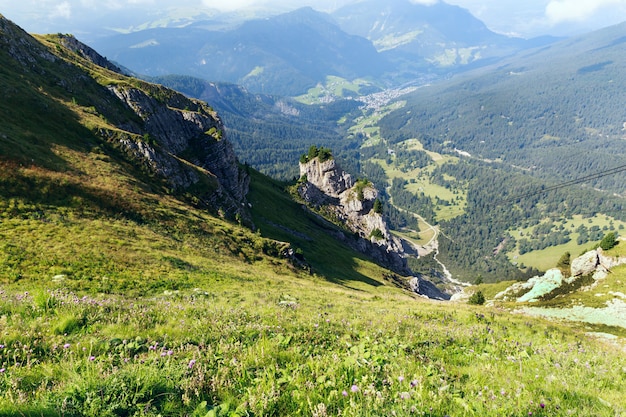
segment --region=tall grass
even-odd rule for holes
[[[0,296],[0,308],[4,333],[0,338],[0,387],[4,394],[0,402],[0,415],[203,415],[388,415],[467,416],[540,415],[615,416],[626,411],[623,396],[626,380],[622,353],[568,329],[498,311],[416,301],[400,294],[384,297],[345,290],[330,284],[299,283],[286,281],[279,284],[259,282],[213,291],[210,287],[148,298],[132,299],[122,296],[79,296],[60,288],[34,294],[5,290]]]

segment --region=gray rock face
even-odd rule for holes
[[[355,249],[369,256],[381,264],[404,275],[409,273],[402,244],[399,240],[391,234],[388,227],[381,214],[374,212],[374,203],[378,196],[378,192],[372,184],[357,184],[349,174],[342,170],[334,159],[320,162],[318,157],[308,162],[299,164],[301,177],[308,179],[300,185],[298,190],[301,197],[309,204],[318,208],[323,206],[334,218],[348,229],[358,235],[359,239],[350,245]]]
[[[163,177],[175,190],[182,191],[189,187],[201,184],[206,185],[197,191],[205,204],[233,216],[237,213],[245,214],[246,197],[250,178],[240,167],[231,144],[222,137],[223,127],[215,112],[203,103],[189,99],[171,90],[166,98],[156,99],[142,90],[126,86],[113,85],[108,88],[117,98],[125,103],[142,120],[142,124],[127,122],[119,128],[139,136],[129,135],[120,141],[123,147],[135,157],[144,162],[145,166],[154,173]]]
[[[61,43],[67,48],[77,53],[86,59],[101,67],[105,68],[118,73],[122,73],[122,70],[95,51],[95,50],[79,41],[73,35],[61,35]]]
[[[335,159],[331,159],[323,162],[316,158],[305,164],[300,164],[300,175],[306,175],[309,183],[313,184],[324,194],[328,196],[337,198],[348,189],[354,187],[354,182],[351,175],[342,170],[338,165]]]
[[[579,257],[574,259],[571,263],[571,276],[574,277],[584,276],[592,274],[596,269],[599,264],[599,259],[598,252],[595,250],[586,253]]]
[[[611,268],[626,263],[626,257],[617,258],[604,256],[602,249],[596,249],[588,252],[579,257],[574,259],[571,264],[571,273],[570,277],[565,278],[559,269],[555,268],[547,271],[543,276],[537,276],[532,278],[527,281],[514,284],[510,287],[495,296],[496,299],[509,300],[515,300],[519,302],[536,302],[547,296],[555,292],[562,291],[564,286],[575,287],[584,276],[591,276],[596,282],[605,278],[609,272]]]

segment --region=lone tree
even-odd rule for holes
[[[373,206],[373,209],[374,213],[381,214],[383,213],[383,206],[382,202],[378,199],[375,199]]]
[[[608,250],[616,246],[617,242],[617,237],[615,233],[616,232],[608,232],[610,233],[606,234],[600,243],[600,248],[604,250]]]
[[[562,270],[562,271],[569,270],[571,263],[571,255],[569,251],[563,254],[557,263],[556,267]]]

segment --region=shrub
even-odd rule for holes
[[[320,162],[324,162],[333,158],[331,150],[329,148],[319,147],[312,145],[309,149],[308,153],[301,155],[300,159],[300,163],[306,163],[311,161],[318,157]]]
[[[380,240],[384,239],[384,236],[381,230],[377,228],[371,232],[370,237],[377,239],[375,240]]]
[[[477,305],[483,305],[485,302],[485,298],[482,292],[483,291],[476,291],[476,292],[472,294],[468,301],[468,304]]]
[[[378,199],[377,198],[374,202],[373,209],[374,212],[378,214],[382,214],[383,212],[383,206],[382,202]]]
[[[613,248],[617,243],[617,238],[615,233],[613,232],[609,232],[611,233],[606,234],[600,243],[600,247],[604,250],[608,250]]]

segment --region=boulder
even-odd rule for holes
[[[550,293],[561,286],[563,283],[563,277],[562,273],[558,268],[554,268],[547,271],[543,276],[533,278],[527,282],[533,284],[531,290],[516,300],[519,302],[537,302],[542,297]]]
[[[579,257],[574,259],[571,263],[571,281],[575,280],[577,277],[589,275],[594,273],[596,269],[599,264],[599,259],[598,252],[594,250],[590,251]]]

